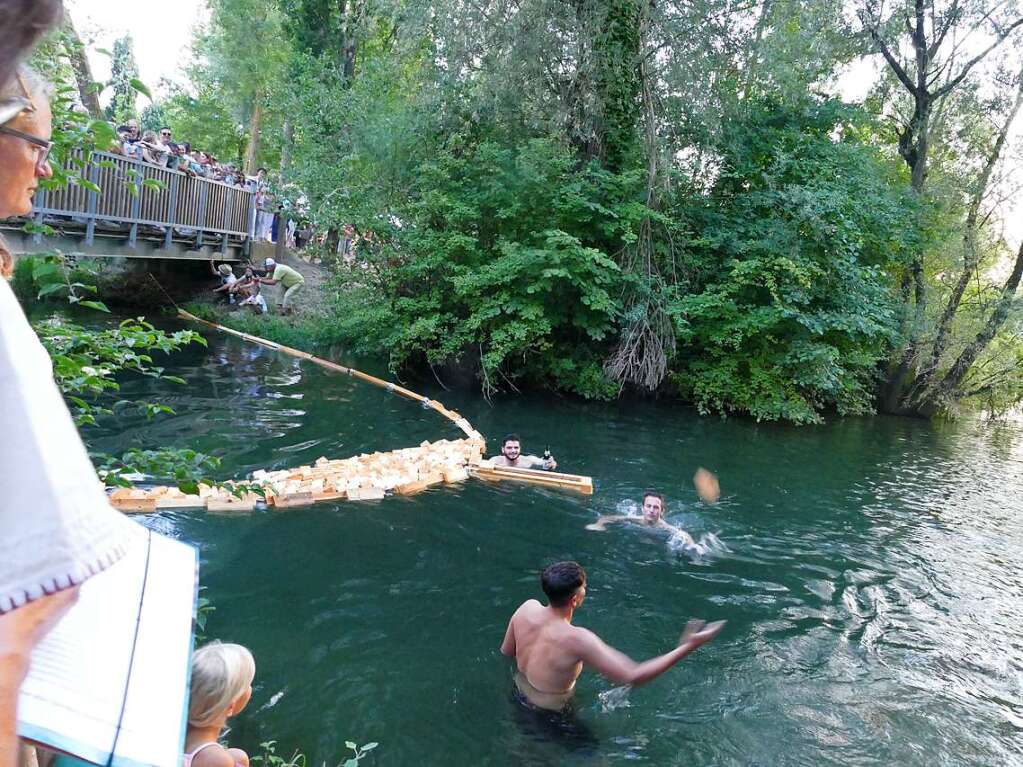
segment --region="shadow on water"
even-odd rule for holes
[[[259,665],[252,705],[233,725],[232,742],[254,751],[261,740],[277,739],[283,752],[301,747],[315,764],[339,762],[346,740],[381,742],[371,764],[559,764],[872,765],[880,763],[943,765],[1023,763],[1023,644],[1020,640],[1023,568],[1023,433],[1018,427],[971,423],[937,425],[885,417],[848,419],[809,429],[698,417],[684,409],[654,402],[591,404],[546,395],[501,399],[491,406],[469,393],[423,390],[465,415],[494,445],[513,429],[534,453],[549,444],[565,470],[594,476],[597,492],[592,498],[471,482],[406,498],[228,517],[185,511],[149,517],[145,523],[200,547],[203,579],[216,606],[207,632],[252,647]],[[173,372],[189,381],[186,388],[144,379],[125,381],[125,397],[165,401],[177,412],[152,422],[125,413],[107,421],[96,449],[185,445],[222,456],[224,477],[459,435],[440,418],[405,400],[230,338],[210,335],[210,348],[175,355]],[[722,636],[646,687],[624,693],[590,673],[579,681],[576,704],[582,737],[570,736],[510,702],[511,668],[497,651],[509,615],[523,599],[539,596],[538,568],[561,557],[579,560],[589,571],[589,594],[576,620],[638,659],[670,649],[689,616],[729,619]],[[642,528],[584,529],[597,515],[611,513],[650,486],[667,494],[667,517],[695,535],[716,534],[726,548],[696,559]],[[714,507],[699,502],[690,479],[700,464],[719,474],[724,496]]]

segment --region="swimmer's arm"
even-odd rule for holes
[[[659,520],[661,528],[681,537],[686,544],[694,545],[695,541],[691,535],[685,530],[679,527],[673,525],[661,519]]]
[[[516,653],[516,646],[514,630],[514,614],[511,620],[510,620],[503,640],[499,651],[504,655],[510,657],[515,657]]]
[[[690,621],[677,647],[670,651],[654,658],[638,663],[625,654],[606,644],[592,632],[579,628],[576,634],[580,659],[610,680],[620,684],[639,686],[651,681],[669,669],[693,651],[716,636],[724,626],[723,620],[705,626],[702,621]]]
[[[616,523],[620,522],[625,523],[632,521],[630,517],[623,515],[608,515],[604,516],[600,516],[596,522],[586,526],[586,530],[600,531],[604,531],[607,524]]]

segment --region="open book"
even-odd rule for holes
[[[19,697],[19,736],[96,764],[117,767],[177,767],[183,754],[192,648],[192,627],[197,595],[197,552],[193,547],[141,528],[141,535],[121,561],[82,583],[78,602],[34,650],[30,670]]]

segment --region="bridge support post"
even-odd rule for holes
[[[87,200],[87,222],[84,241],[85,246],[90,246],[94,244],[98,202],[98,193],[93,190],[89,190]],[[99,168],[91,158],[90,160],[89,179],[93,184],[98,186]]]
[[[128,241],[128,247],[133,248],[136,246],[138,230],[139,225],[138,220],[141,214],[142,176],[142,170],[136,170],[136,177],[133,182],[135,191],[132,196],[131,213],[132,222],[130,226]],[[136,167],[141,169],[142,165],[139,161]]]
[[[227,204],[224,219],[222,223],[224,230],[221,242],[221,255],[226,256],[229,235],[228,234],[229,225],[232,219],[235,196],[235,192],[232,190],[227,193]]]
[[[170,249],[172,243],[172,239],[174,227],[177,222],[177,205],[179,180],[180,176],[175,174],[171,177],[170,188],[169,213],[169,219],[167,225],[167,229],[164,240],[164,247]]]
[[[41,244],[42,240],[42,235],[40,229],[43,225],[44,217],[42,210],[46,208],[47,198],[47,190],[39,188],[36,199],[39,201],[35,204],[39,211],[33,216],[34,224],[38,227],[32,236],[32,240],[33,244]]]
[[[204,230],[207,199],[210,186],[210,184],[201,184],[199,197],[198,220],[198,231],[195,244],[195,249],[198,250],[202,249]]]

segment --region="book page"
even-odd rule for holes
[[[117,767],[130,767],[131,763],[151,764],[163,767],[177,767],[183,754],[193,641],[192,628],[197,590],[197,551],[192,547],[161,537],[159,548],[154,537],[150,566],[124,717],[113,764]]]
[[[149,573],[145,578],[147,547],[144,535],[121,561],[83,583],[78,601],[33,652],[31,668],[19,695],[19,735],[96,763],[107,764],[116,736],[117,763],[177,767],[183,745],[182,720],[187,694],[192,622],[196,589],[196,552],[192,547],[153,533],[149,550]],[[126,694],[133,643],[134,660],[121,734],[116,732]],[[138,641],[134,638],[142,604]],[[145,599],[141,595],[145,579]]]

